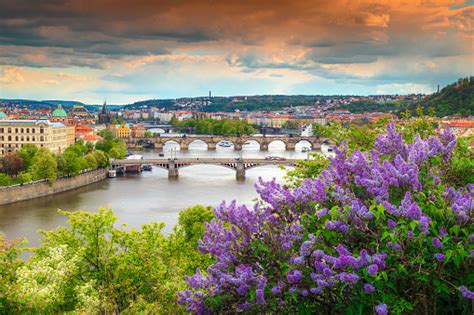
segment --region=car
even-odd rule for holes
[[[266,159],[264,160],[280,161],[284,161],[287,159],[283,157],[273,156],[268,156],[264,158]]]

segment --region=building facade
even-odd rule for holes
[[[44,147],[55,153],[63,152],[66,148],[74,143],[74,127],[69,127],[57,122],[51,122],[48,120],[0,120],[0,156],[16,151],[26,144],[33,144],[40,148]]]

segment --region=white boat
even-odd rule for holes
[[[114,178],[118,175],[117,174],[116,170],[109,170],[108,173],[108,177],[110,178]]]
[[[219,144],[219,146],[224,147],[231,147],[232,145],[229,141],[225,140],[222,140]]]
[[[302,150],[302,152],[310,152],[311,150],[311,148],[307,147],[303,147]]]

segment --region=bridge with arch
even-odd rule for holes
[[[178,159],[138,159],[112,160],[112,169],[126,172],[128,168],[135,171],[140,170],[143,165],[152,165],[159,167],[168,171],[168,178],[177,178],[179,174],[179,169],[193,165],[200,164],[217,165],[231,169],[236,171],[236,179],[241,180],[245,179],[246,170],[260,166],[267,165],[285,165],[292,166],[299,160],[295,159],[272,160],[251,158],[252,159],[230,158],[180,158]]]
[[[131,138],[127,139],[127,142],[130,147],[138,147],[147,144],[152,146],[157,149],[162,149],[165,144],[169,142],[175,142],[180,146],[180,150],[188,150],[190,144],[196,141],[207,143],[208,150],[215,150],[218,145],[221,141],[227,141],[233,145],[234,150],[242,150],[242,146],[249,141],[254,141],[258,143],[261,151],[268,151],[269,144],[276,141],[283,142],[286,150],[295,150],[296,144],[300,142],[305,141],[309,143],[313,150],[321,149],[321,143],[327,143],[327,139],[319,137],[313,136],[308,137],[291,135],[259,136],[252,135],[236,137],[238,136],[223,136],[201,135],[183,135],[185,136],[154,137],[136,139],[138,138]]]

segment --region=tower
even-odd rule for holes
[[[209,90],[209,99],[212,97],[211,92],[211,90]]]
[[[105,100],[103,105],[101,111],[98,116],[98,123],[101,124],[109,124],[110,122],[110,116],[107,107],[106,100]]]

